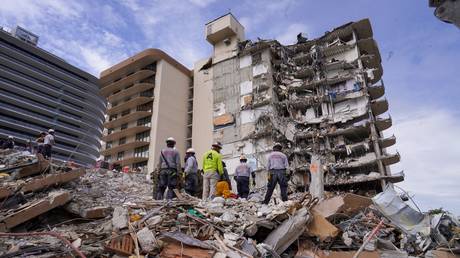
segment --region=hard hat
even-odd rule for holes
[[[48,132],[49,133],[54,133],[54,130],[53,129],[49,129]]]
[[[211,145],[214,147],[218,147],[216,148],[222,149],[222,144],[220,142],[216,142]]]
[[[188,148],[190,149],[187,149],[186,153],[195,153],[195,150],[192,148]]]
[[[14,139],[14,137],[12,136],[8,136],[8,139]]]
[[[247,160],[246,156],[243,154],[240,156],[240,160]]]
[[[174,142],[175,144],[176,140],[172,137],[168,137],[166,140],[166,142]]]

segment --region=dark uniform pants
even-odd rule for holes
[[[237,182],[237,186],[238,196],[242,198],[247,198],[249,193],[249,177],[242,176],[238,176],[236,180]]]
[[[269,180],[267,186],[267,190],[263,204],[268,204],[270,200],[277,183],[280,185],[281,195],[281,197],[283,201],[287,201],[288,200],[287,195],[287,189],[288,183],[287,185],[286,170],[284,169],[280,170],[270,170],[269,173]]]
[[[45,144],[44,147],[43,151],[43,155],[45,159],[49,159],[51,158],[51,154],[52,146],[49,144]]]
[[[171,199],[175,197],[175,192],[174,194],[173,189],[175,189],[177,185],[177,174],[175,169],[162,168],[160,171],[159,179],[159,183],[158,190],[156,198],[157,200],[161,200],[163,199],[163,195],[166,189],[167,188],[168,188],[167,199]]]
[[[185,190],[189,195],[194,196],[196,193],[198,186],[198,177],[196,173],[189,173],[191,174],[187,174],[185,178]]]

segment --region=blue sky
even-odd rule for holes
[[[405,170],[407,180],[400,185],[414,195],[419,205],[424,209],[444,207],[460,215],[460,102],[457,97],[460,93],[460,31],[455,26],[443,23],[433,16],[433,9],[428,7],[428,0],[410,0],[298,1],[284,0],[270,1],[258,0],[236,1],[200,0],[139,1],[135,0],[114,1],[2,0],[0,6],[0,25],[12,28],[18,24],[39,35],[39,46],[63,58],[69,62],[97,76],[104,69],[146,48],[160,48],[190,68],[196,60],[206,57],[211,53],[211,48],[204,38],[204,23],[231,11],[246,28],[247,39],[274,38],[284,43],[293,43],[298,32],[306,32],[311,38],[321,36],[324,32],[348,22],[370,17],[375,37],[379,45],[383,62],[386,95],[390,104],[390,113],[395,125],[384,133],[388,135],[395,134],[398,142],[390,151],[399,151],[403,160],[397,165],[392,167],[393,171]]]

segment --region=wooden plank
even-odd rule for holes
[[[0,223],[4,225],[5,229],[9,230],[10,229],[20,224],[38,216],[52,209],[62,205],[68,202],[71,198],[70,193],[66,191],[55,191],[48,194],[48,196],[42,199],[29,204],[22,208],[17,210],[11,214],[4,217],[0,219]],[[0,224],[0,230],[1,230],[2,226]]]
[[[193,247],[174,242],[167,242],[166,246],[163,249],[160,255],[160,257],[169,258],[181,258],[179,257],[188,258],[212,258],[215,252],[215,251],[211,250],[207,250],[195,247]]]

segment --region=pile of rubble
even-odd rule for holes
[[[2,168],[0,186],[0,233],[0,257],[60,257],[72,255],[82,257],[287,257],[354,257],[358,253],[363,257],[455,257],[460,251],[460,225],[456,217],[448,213],[424,214],[408,206],[391,186],[372,198],[349,193],[328,193],[329,197],[320,202],[306,192],[294,192],[289,195],[289,201],[283,203],[275,197],[269,205],[261,205],[264,189],[255,189],[247,199],[225,199],[220,196],[206,202],[176,190],[177,198],[170,201],[152,200],[151,187],[144,174],[124,174],[100,169],[94,170],[74,169],[49,163],[40,157],[36,159],[21,157],[15,167]],[[0,161],[6,157],[0,153]],[[16,153],[25,157],[28,153]]]

